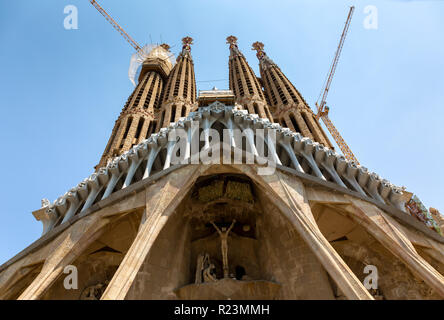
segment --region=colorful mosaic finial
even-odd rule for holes
[[[259,59],[261,58],[265,55],[264,48],[264,44],[261,42],[260,42],[257,41],[252,44],[252,50],[256,50],[257,52],[257,54],[256,54]]]
[[[188,37],[184,37],[182,40],[183,45],[183,49],[185,49],[189,50],[192,48],[190,47],[193,43],[193,39],[191,37],[187,36]]]
[[[235,47],[237,47],[237,37],[236,37],[232,35],[231,35],[226,38],[227,42],[225,43],[230,44],[230,48]]]

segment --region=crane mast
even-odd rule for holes
[[[328,116],[329,109],[326,105],[326,100],[330,87],[339,59],[343,46],[350,24],[351,20],[354,10],[354,6],[351,6],[348,15],[340,40],[338,47],[336,51],[335,56],[331,65],[329,73],[322,93],[322,97],[320,103],[316,102],[317,111],[316,119],[322,119],[327,128],[344,155],[347,159],[353,161],[359,165],[358,161],[347,144],[331,121]]]
[[[124,38],[133,48],[137,51],[141,50],[141,48],[135,40],[125,32],[125,31],[108,13],[94,0],[90,0],[90,2],[105,18]]]

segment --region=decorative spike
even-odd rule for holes
[[[231,35],[226,38],[227,42],[225,43],[230,44],[230,48],[235,47],[237,48],[237,39],[238,41],[237,37],[236,37],[232,35]]]
[[[187,50],[191,50],[191,46],[193,43],[193,39],[191,37],[187,36],[188,37],[184,37],[182,40],[183,45],[183,49]]]

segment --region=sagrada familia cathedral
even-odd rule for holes
[[[267,54],[262,43],[256,41],[253,46],[259,60],[260,78],[256,75],[239,49],[235,36],[227,37],[229,47],[229,90],[216,89],[197,92],[191,48],[193,38],[184,37],[182,50],[174,63],[167,44],[154,47],[142,64],[137,85],[120,113],[100,160],[92,174],[53,202],[42,200],[42,207],[32,213],[43,225],[43,234],[39,239],[0,267],[0,299],[279,299],[380,299],[444,299],[444,223],[438,211],[424,209],[412,194],[338,154],[302,95]],[[224,139],[225,150],[214,159],[219,149],[214,132]],[[261,173],[271,162],[275,170],[269,174]],[[204,152],[214,161],[206,161],[198,156]],[[241,161],[235,162],[232,157],[237,153]],[[261,158],[261,145],[267,162]]]

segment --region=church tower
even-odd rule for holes
[[[173,67],[167,45],[153,46],[138,60],[141,70],[137,85],[118,118],[99,165],[94,172],[51,202],[46,198],[31,214],[42,223],[43,233],[39,239],[0,266],[0,300],[76,300],[140,300],[144,299],[211,300],[383,300],[444,299],[444,221],[437,209],[428,211],[416,196],[334,151],[309,106],[276,64],[265,54],[262,42],[253,44],[260,62],[261,79],[257,78],[237,46],[237,39],[231,35],[227,40],[230,46],[229,71],[231,90],[200,90],[197,104],[193,61],[190,53],[191,37],[184,37],[182,50]],[[267,150],[266,163],[261,156],[249,157],[251,150]],[[218,154],[221,146],[218,136],[231,145]]]
[[[194,64],[191,55],[191,45],[194,40],[190,37],[186,37],[182,39],[183,45],[182,51],[177,59],[177,63],[172,70],[168,78],[165,91],[163,97],[162,105],[158,117],[160,125],[157,129],[158,132],[162,127],[166,127],[171,123],[175,122],[182,117],[186,117],[196,104],[196,86],[194,70]]]
[[[332,145],[313,112],[297,89],[293,85],[277,65],[266,54],[263,49],[264,45],[260,42],[255,42],[252,46],[257,52],[257,56],[259,60],[260,71],[266,97],[270,104],[274,119],[282,125],[302,134],[302,135],[322,144],[331,149]]]
[[[262,118],[267,118],[273,123],[273,118],[267,105],[263,91],[259,81],[243,55],[238,48],[237,43],[237,38],[234,36],[230,36],[226,38],[230,50],[229,65],[229,87],[233,92],[236,98],[236,102],[250,113],[257,114]]]
[[[138,84],[128,99],[120,115],[115,124],[110,137],[100,161],[96,168],[106,165],[109,160],[127,151],[137,144],[149,137],[157,128],[156,116],[159,112],[164,84],[173,68],[168,58],[170,54],[168,44],[162,44],[152,50],[144,62],[138,80]]]

